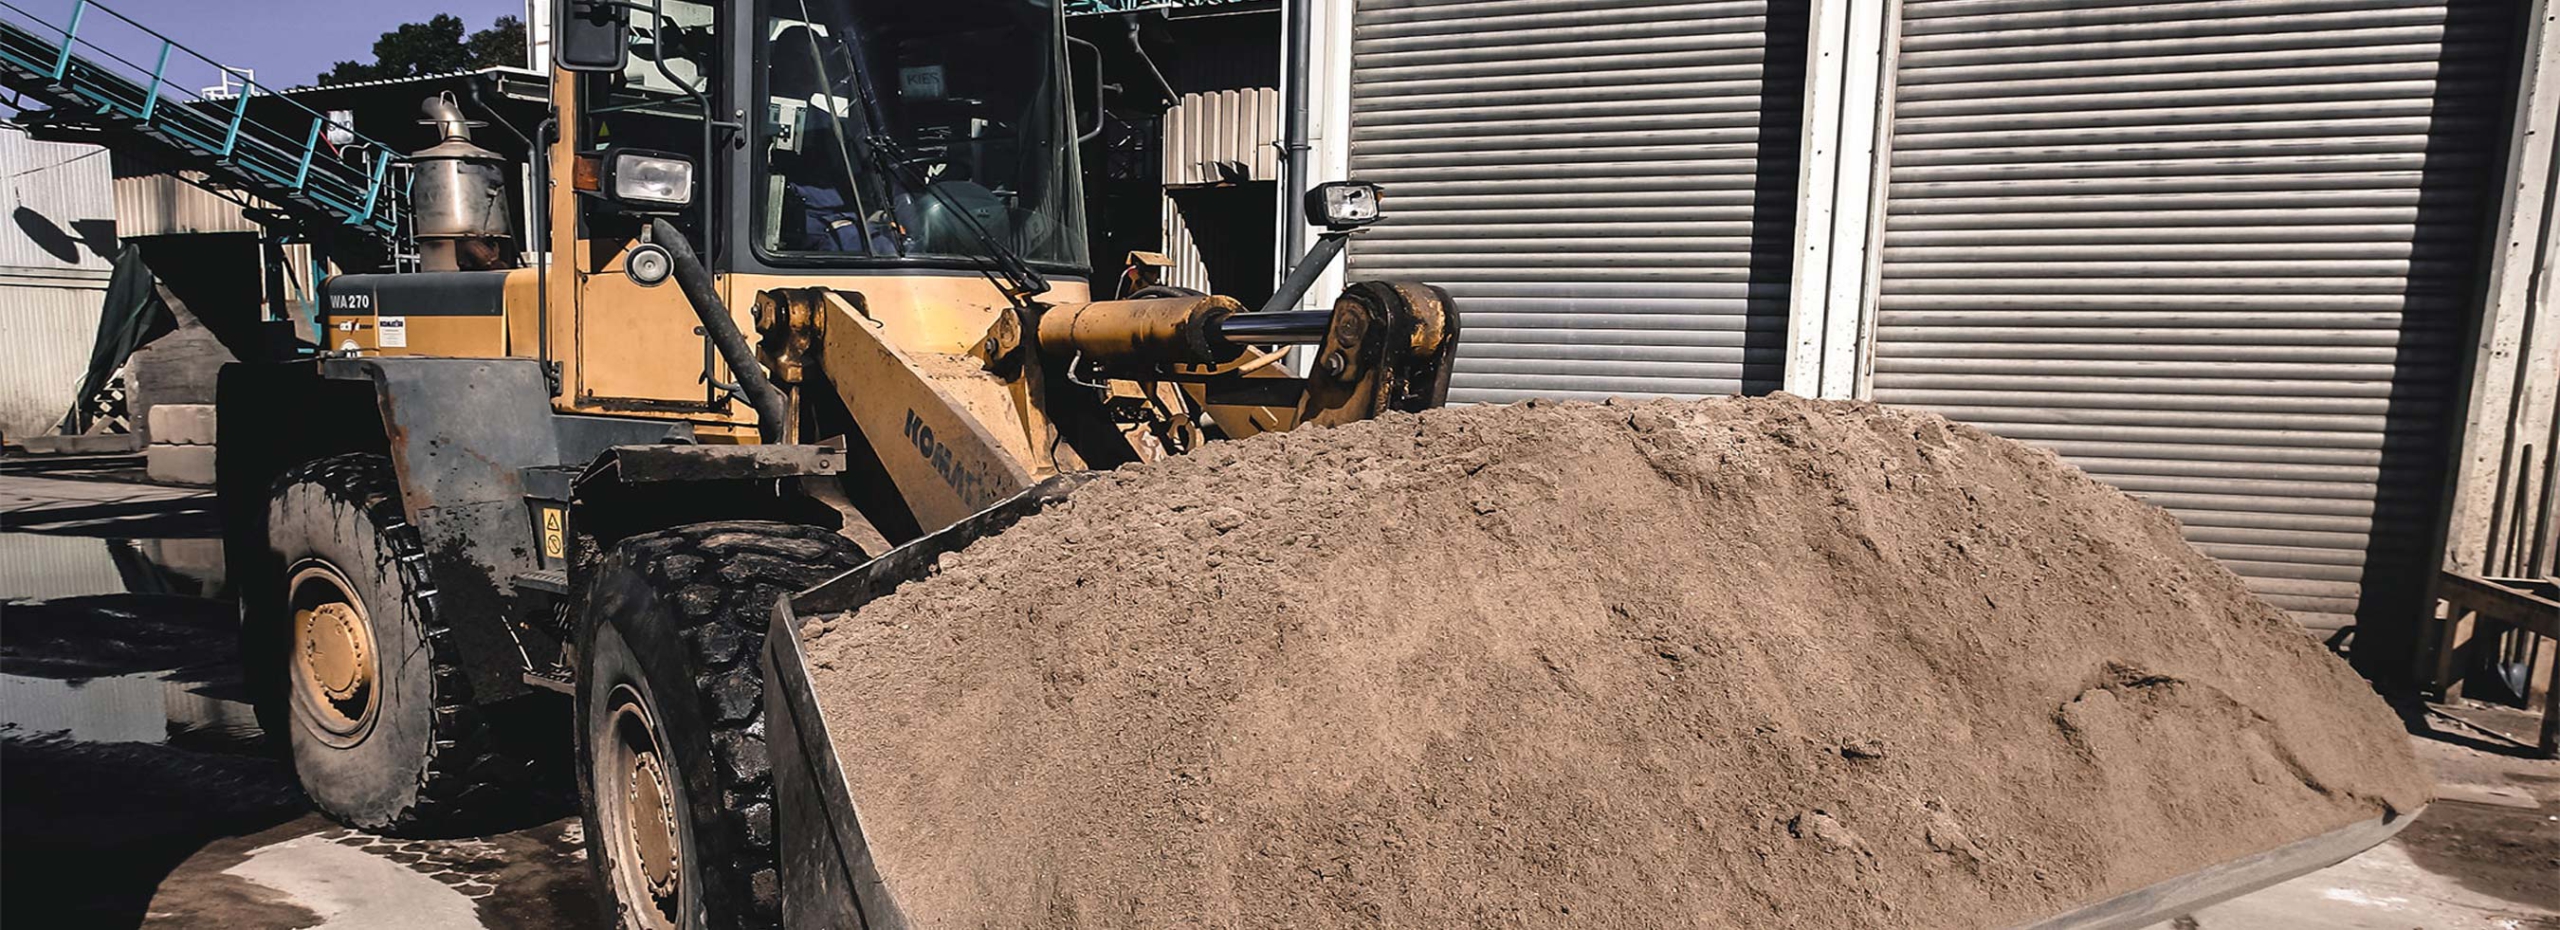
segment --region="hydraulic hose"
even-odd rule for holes
[[[673,266],[673,276],[722,358],[736,377],[740,391],[757,414],[758,432],[765,443],[783,442],[783,429],[788,420],[788,402],[784,395],[769,379],[753,349],[737,326],[716,288],[713,278],[684,234],[664,217],[651,221],[652,241],[668,250]]]

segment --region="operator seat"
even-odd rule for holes
[[[866,253],[883,244],[894,254],[895,246],[863,216],[865,206],[853,180],[858,176],[849,160],[861,140],[846,129],[830,104],[851,99],[850,90],[837,86],[819,56],[836,43],[806,26],[794,25],[780,31],[771,42],[770,96],[807,105],[794,152],[776,147],[770,152],[772,171],[785,181],[780,202],[782,248],[789,251]]]

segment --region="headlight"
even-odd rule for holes
[[[617,151],[610,156],[607,189],[612,199],[631,206],[683,208],[693,203],[696,165],[680,156],[662,153],[635,151]]]
[[[1381,218],[1382,189],[1378,185],[1353,181],[1319,184],[1307,194],[1308,213],[1333,230],[1346,230],[1372,224]]]

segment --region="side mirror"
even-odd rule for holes
[[[555,60],[562,69],[574,72],[620,72],[627,66],[629,53],[629,12],[623,0],[555,0],[560,5],[555,8]]]
[[[1069,54],[1070,88],[1075,100],[1076,143],[1080,145],[1100,135],[1105,117],[1103,57],[1099,47],[1090,42],[1070,36],[1066,38]],[[1081,109],[1081,104],[1089,98],[1091,107],[1089,114]]]

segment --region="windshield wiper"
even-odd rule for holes
[[[992,271],[1004,279],[1000,284],[1010,302],[1021,308],[1030,299],[1052,289],[1047,279],[992,234],[947,191],[938,188],[913,167],[900,145],[886,133],[887,118],[871,85],[871,72],[863,59],[862,42],[855,40],[841,46],[851,66],[849,77],[853,90],[859,95],[869,133],[865,134],[866,154],[891,180],[928,195],[958,216],[986,253],[977,257],[992,266]],[[810,38],[813,63],[817,66],[833,112],[835,82],[826,67],[826,55],[817,47],[814,33]],[[900,236],[897,245],[901,257],[905,257],[907,248],[893,204],[887,219]],[[849,189],[858,202],[859,181],[849,175],[854,166],[846,159]],[[821,22],[809,14],[808,0],[799,0],[803,22]],[[833,127],[840,155],[845,141],[841,122]]]
[[[864,123],[873,131],[864,135],[866,156],[892,181],[936,199],[944,209],[956,215],[985,250],[984,255],[966,256],[982,261],[1003,281],[997,282],[1011,304],[1024,308],[1028,300],[1052,289],[1047,279],[983,226],[952,194],[937,187],[916,171],[897,142],[885,133],[886,118],[870,85],[870,71],[864,66],[858,41],[842,48],[851,63],[850,81],[862,104]],[[839,157],[847,173],[845,194],[855,204],[857,221],[862,224],[866,248],[870,245],[869,219],[860,213],[860,180],[853,176],[855,166],[845,152],[845,134],[840,118],[829,121]],[[818,71],[831,117],[836,111],[836,83],[813,33],[809,38],[812,61]],[[886,213],[900,257],[906,257],[905,234],[893,204]],[[810,15],[807,0],[801,0],[800,9],[804,22],[821,22]]]
[[[923,176],[896,141],[885,134],[875,132],[866,139],[867,147],[876,166],[911,190],[932,197],[949,213],[957,216],[972,236],[986,251],[977,257],[986,260],[1001,277],[1010,292],[1022,301],[1046,293],[1052,287],[1045,277],[990,231],[948,191]]]

